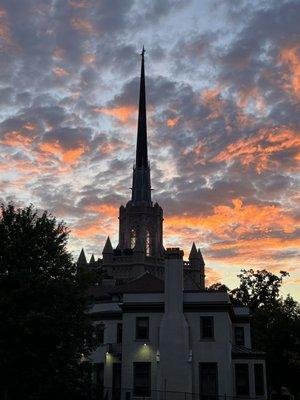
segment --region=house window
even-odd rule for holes
[[[235,344],[238,345],[244,346],[245,344],[244,331],[244,327],[236,327],[234,328],[235,338]]]
[[[134,362],[133,365],[134,373],[134,377],[133,381],[134,381],[133,395],[136,396],[141,396],[150,397],[151,395],[151,363],[147,362]]]
[[[135,228],[132,228],[130,234],[130,248],[133,249],[134,249],[135,245],[136,245],[137,237],[137,233]]]
[[[199,363],[199,373],[200,393],[204,399],[206,395],[210,400],[214,399],[217,399],[218,393],[218,372],[217,363]]]
[[[104,368],[104,364],[102,363],[95,363],[94,362],[92,371],[93,375],[93,379],[92,380],[94,384],[98,386],[103,387],[103,380]]]
[[[213,339],[214,337],[214,320],[213,316],[202,316],[204,317],[200,317],[200,325],[201,339]]]
[[[122,343],[122,323],[118,323],[117,326],[117,343]]]
[[[104,343],[104,335],[105,325],[101,323],[96,326],[95,335],[96,341],[98,346],[99,345]]]
[[[142,339],[146,340],[149,339],[149,318],[147,317],[137,317],[136,320],[136,339]]]
[[[147,229],[146,234],[146,238],[145,242],[146,246],[146,256],[151,256],[152,250],[151,236],[149,231]]]
[[[249,394],[249,379],[248,364],[244,363],[240,364],[235,364],[235,374],[236,394],[237,396],[242,395],[248,396]]]
[[[264,383],[263,368],[263,364],[254,364],[255,385],[255,392],[256,396],[264,396]]]

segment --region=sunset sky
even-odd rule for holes
[[[201,249],[206,262],[208,282],[222,281],[232,288],[237,284],[236,276],[242,268],[267,269],[276,273],[283,269],[291,273],[282,289],[282,295],[290,293],[300,301],[300,206],[299,183],[300,149],[300,0],[57,0],[0,0],[0,201],[13,201],[22,206],[32,203],[40,209],[48,209],[71,228],[69,247],[76,259],[81,248],[85,248],[88,258],[93,253],[100,258],[107,234],[117,245],[118,207],[129,200],[135,150],[141,46],[145,45],[149,156],[151,162],[153,197],[164,209],[164,246],[183,247],[187,258],[193,240]]]

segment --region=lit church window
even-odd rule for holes
[[[130,242],[130,248],[133,249],[134,249],[134,248],[136,244],[137,237],[136,230],[137,229],[133,228],[131,229]]]
[[[151,256],[152,249],[151,248],[151,238],[150,233],[147,229],[146,234],[146,256]]]

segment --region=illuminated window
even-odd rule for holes
[[[136,229],[134,228],[131,229],[130,241],[130,245],[131,249],[135,249],[134,248],[136,244],[137,236]]]
[[[146,242],[145,240],[146,246],[146,256],[151,256],[152,249],[151,248],[151,238],[150,233],[147,229],[146,234]]]

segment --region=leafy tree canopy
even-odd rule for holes
[[[264,306],[271,305],[275,303],[280,295],[279,291],[283,281],[283,278],[290,275],[284,271],[280,271],[280,275],[278,276],[266,270],[256,270],[250,269],[248,270],[242,269],[240,274],[236,276],[240,279],[240,286],[232,290],[231,293],[232,297],[241,303],[250,307],[252,311],[256,310]]]
[[[86,291],[89,280],[87,274],[77,270],[66,248],[69,232],[65,225],[57,222],[55,218],[46,212],[40,215],[32,205],[22,209],[11,204],[0,207],[0,317],[1,323],[0,330],[0,397],[7,400],[24,399],[84,399],[87,392],[88,382],[87,363],[81,362],[89,353],[93,346],[92,328],[86,315],[87,304]]]
[[[252,347],[266,352],[267,374],[268,386],[280,393],[281,386],[287,386],[291,393],[300,399],[300,385],[299,381],[300,371],[300,305],[289,294],[285,299],[280,295],[280,291],[284,278],[290,274],[281,270],[278,276],[266,270],[242,269],[238,277],[240,280],[240,286],[228,292],[234,303],[249,306],[253,316],[251,333],[252,333]],[[211,286],[211,289],[217,290],[221,290],[224,285],[218,283]]]

